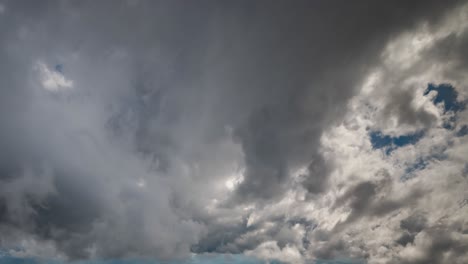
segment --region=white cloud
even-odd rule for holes
[[[444,128],[442,123],[451,113],[444,113],[443,109],[434,105],[431,101],[433,94],[423,95],[428,83],[448,82],[455,85],[464,83],[464,79],[457,79],[446,74],[453,65],[448,61],[437,61],[431,57],[430,49],[436,46],[446,36],[466,29],[466,17],[455,11],[438,28],[430,29],[424,25],[414,32],[407,32],[391,41],[383,54],[383,63],[370,73],[359,94],[350,101],[347,115],[344,122],[325,133],[322,138],[322,146],[327,156],[334,160],[336,173],[332,174],[332,186],[330,192],[342,193],[339,186],[348,186],[365,181],[374,181],[379,170],[385,169],[391,175],[392,183],[391,191],[384,196],[389,199],[399,199],[419,189],[424,190],[424,196],[421,200],[415,199],[413,205],[409,203],[390,214],[377,217],[365,217],[348,225],[344,232],[337,236],[353,232],[353,239],[348,240],[348,249],[362,244],[368,255],[368,263],[395,263],[396,260],[407,261],[424,260],[432,249],[431,243],[437,239],[424,232],[417,235],[415,239],[415,245],[401,246],[394,242],[401,236],[400,221],[415,212],[425,212],[429,226],[442,225],[444,229],[457,224],[467,225],[468,213],[466,206],[468,183],[461,173],[468,162],[467,149],[468,142],[465,137],[457,138],[452,130]],[[415,123],[403,125],[396,115],[386,116],[387,120],[381,114],[394,92],[399,90],[412,91],[406,94],[412,97],[410,102],[414,111],[420,110],[431,114],[437,119],[429,128]],[[421,129],[426,129],[425,136],[415,144],[398,148],[388,155],[377,149],[373,149],[369,139],[369,127],[391,135],[400,135]],[[408,168],[419,161],[423,160],[427,165],[414,171],[413,178],[404,182],[401,177],[408,173]],[[441,263],[446,263],[458,259],[456,263],[462,263],[466,257],[456,257],[456,253],[449,248]],[[337,219],[331,213],[337,210],[326,211],[317,219]],[[455,243],[462,244],[467,235],[453,233]],[[458,120],[465,123],[467,112],[458,113]],[[464,93],[465,86],[456,86],[460,94]],[[446,158],[436,158],[443,154]]]
[[[278,247],[276,241],[268,241],[261,244],[253,250],[249,250],[245,252],[246,255],[250,255],[262,259],[266,260],[270,260],[275,259],[287,263],[295,263],[299,264],[305,262],[301,254],[297,248],[293,245],[287,245],[282,249]]]
[[[38,72],[40,81],[43,88],[49,91],[55,92],[68,89],[73,88],[73,81],[68,79],[60,72],[52,70],[44,63],[40,61],[36,63],[35,68]]]

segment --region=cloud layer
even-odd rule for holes
[[[325,259],[359,259],[371,263],[467,263],[468,231],[468,141],[467,78],[468,5],[460,1],[395,1],[389,2],[297,1],[291,2],[213,1],[132,1],[4,1],[0,3],[0,154],[0,249],[12,256],[66,259],[98,259],[143,258],[162,260],[183,260],[194,254],[242,254],[261,259],[295,263]]]

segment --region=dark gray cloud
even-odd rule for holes
[[[402,229],[412,233],[417,233],[424,229],[426,226],[427,220],[424,215],[420,214],[416,214],[408,217],[400,221],[400,226]]]
[[[266,66],[250,64],[256,68],[250,72],[270,77],[262,79],[262,83],[256,85],[256,91],[264,91],[263,97],[238,133],[246,158],[247,169],[244,181],[239,188],[239,196],[243,199],[253,196],[268,198],[283,192],[288,167],[309,160],[313,169],[305,183],[305,187],[312,192],[318,192],[323,186],[326,178],[327,168],[318,168],[323,159],[316,151],[321,132],[343,112],[345,103],[352,95],[357,82],[362,81],[361,76],[375,60],[386,40],[403,25],[410,26],[417,21],[417,15],[411,4],[400,9],[372,3],[352,3],[337,9],[333,8],[333,3],[325,4],[321,3],[310,6],[279,7],[260,14],[259,18],[273,22],[267,29],[259,26],[257,38],[265,39],[264,35],[269,33],[279,41],[271,40],[274,45],[270,45],[255,56]],[[382,15],[386,18],[375,20],[365,15],[369,9],[377,17]],[[402,11],[409,13],[398,20],[392,12]],[[288,51],[287,61],[280,49],[284,47],[293,47]],[[323,47],[335,50],[331,53],[324,52]],[[286,26],[295,28],[287,31]],[[315,14],[315,10],[320,10],[320,14]],[[294,14],[295,20],[289,20]],[[275,65],[270,68],[265,65]],[[270,53],[265,52],[271,49]]]
[[[87,258],[154,257],[161,259],[184,257],[190,253],[219,252],[239,253],[256,248],[264,242],[275,241],[281,249],[297,243],[305,255],[317,226],[310,218],[290,216],[264,216],[264,222],[249,225],[249,214],[282,199],[293,186],[292,172],[300,168],[308,168],[299,182],[313,198],[327,191],[334,164],[320,149],[320,139],[324,131],[341,121],[347,104],[370,69],[377,62],[386,43],[397,34],[427,20],[435,24],[457,1],[342,2],[338,1],[258,2],[244,1],[234,2],[206,1],[189,3],[177,1],[5,1],[0,16],[0,115],[0,248],[10,248],[24,240],[33,239],[45,244],[52,243],[59,253],[75,259]],[[418,191],[400,199],[387,198],[389,182],[366,181],[353,186],[335,202],[335,207],[349,207],[352,212],[342,227],[363,217],[379,217],[413,204],[422,194]],[[397,111],[403,123],[432,123],[432,116],[421,110],[407,116],[411,95],[396,92],[386,112]],[[330,257],[344,251],[346,242],[332,239],[316,252],[317,257]],[[240,165],[243,180],[229,191],[222,185]],[[413,234],[418,223],[410,219],[400,227]],[[55,71],[55,65],[62,65],[60,71]]]
[[[387,171],[382,171],[378,174],[384,176],[379,179],[374,181],[367,181],[361,182],[351,187],[341,196],[336,199],[335,204],[332,208],[337,208],[343,206],[348,206],[351,210],[351,212],[344,222],[340,223],[336,226],[336,230],[342,230],[347,225],[364,217],[379,217],[400,209],[406,207],[411,207],[424,195],[424,191],[416,188],[405,196],[398,199],[391,197],[391,193],[393,188],[390,176]],[[408,229],[409,221],[412,221],[413,219],[404,220],[402,225]]]
[[[400,221],[400,228],[404,231],[400,238],[396,241],[397,243],[403,245],[401,246],[405,246],[410,243],[413,243],[414,241],[415,236],[421,231],[426,228],[427,222],[427,218],[422,214],[414,214]]]
[[[422,108],[417,108],[413,106],[412,102],[415,96],[411,90],[396,90],[390,94],[390,99],[387,104],[383,110],[382,114],[384,119],[389,119],[393,116],[397,116],[398,124],[399,126],[404,125],[420,126],[424,128],[427,128],[433,125],[437,120],[435,115]]]

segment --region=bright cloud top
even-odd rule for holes
[[[38,61],[35,68],[38,72],[40,81],[44,89],[55,92],[60,90],[72,88],[73,86],[73,81],[68,79],[63,75],[61,71],[57,70],[52,70],[43,63]]]

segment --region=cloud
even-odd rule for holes
[[[456,1],[375,2],[347,3],[302,1],[291,3],[235,2],[182,3],[178,1],[101,1],[30,3],[23,1],[6,1],[0,24],[0,115],[0,248],[14,256],[64,260],[129,259],[184,261],[196,255],[242,254],[270,261],[301,263],[318,260],[355,258],[370,263],[465,263],[467,255],[461,250],[466,244],[466,191],[467,138],[462,131],[468,122],[467,110],[450,106],[455,93],[455,106],[467,101],[465,8]],[[452,92],[445,96],[443,86]]]
[[[36,66],[37,71],[38,70],[40,78],[40,81],[44,89],[51,91],[57,91],[63,89],[68,89],[73,87],[73,81],[71,80],[67,80],[63,74],[59,71],[54,71],[49,69],[44,63],[40,62],[38,62]]]

